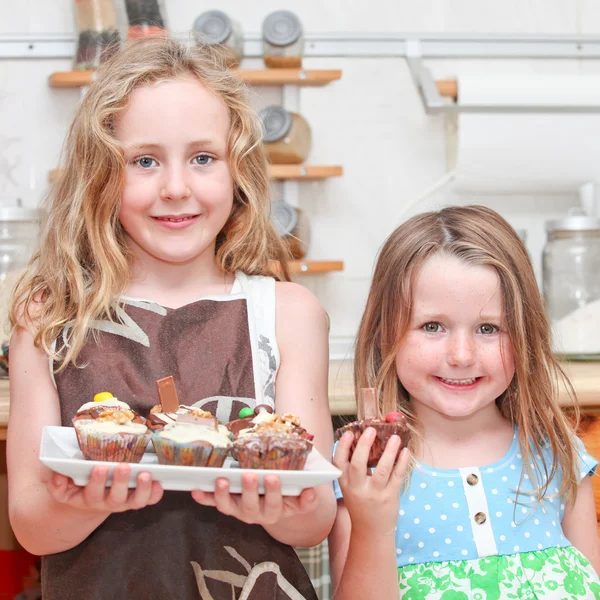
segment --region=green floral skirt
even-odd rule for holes
[[[587,559],[572,546],[501,556],[494,556],[466,561],[451,561],[410,565],[398,569],[399,583],[402,600],[503,600],[507,599],[530,600],[544,599],[549,600],[600,600],[600,583],[598,577]]]

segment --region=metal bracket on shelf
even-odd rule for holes
[[[437,88],[435,81],[430,72],[424,65],[421,59],[421,45],[419,40],[407,40],[406,47],[406,61],[424,106],[425,110],[429,113],[433,113],[450,109],[454,106],[444,101]]]
[[[304,54],[307,58],[314,57],[367,58],[388,57],[406,57],[412,53],[411,46],[417,41],[422,58],[448,59],[455,58],[543,58],[547,59],[580,58],[600,58],[600,36],[557,35],[551,36],[538,35],[480,34],[398,33],[368,33],[344,32],[328,33],[306,33]],[[72,34],[0,34],[0,58],[73,58],[76,48],[76,36]],[[249,32],[244,37],[244,58],[259,58],[263,57],[262,34]],[[176,36],[183,41],[189,40],[189,33]]]
[[[441,96],[431,72],[424,64],[423,60],[425,56],[440,58],[464,58],[468,57],[487,58],[544,58],[548,59],[569,58],[598,58],[600,39],[577,40],[568,38],[559,38],[552,40],[537,37],[496,39],[491,36],[488,40],[479,38],[438,40],[437,48],[431,40],[407,39],[405,43],[405,53],[407,64],[425,109],[427,113],[488,112],[553,113],[581,113],[600,112],[600,104],[580,105],[559,104],[553,105],[513,104],[477,104],[461,105]],[[444,48],[446,55],[440,55]]]
[[[583,105],[579,104],[573,105],[564,104],[550,105],[529,104],[525,105],[521,104],[508,105],[504,104],[477,104],[461,105],[451,100],[443,98],[440,94],[435,81],[429,69],[425,67],[420,57],[412,56],[407,56],[407,63],[426,112],[432,114],[443,112],[450,113],[466,112],[477,113],[502,112],[507,113],[593,113],[600,112],[600,104]]]

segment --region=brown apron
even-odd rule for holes
[[[145,599],[202,600],[318,600],[312,584],[293,548],[276,541],[260,526],[247,524],[196,503],[188,492],[171,491],[156,505],[144,509],[111,514],[88,538],[72,549],[42,558],[42,587],[44,600]],[[151,302],[129,301],[118,310],[122,323],[96,323],[95,339],[91,337],[77,360],[77,367],[70,365],[55,377],[61,404],[62,426],[69,426],[77,409],[97,392],[108,391],[144,415],[159,402],[156,379],[173,375],[181,404],[189,404],[215,396],[213,410],[224,400],[232,419],[256,398],[246,298],[229,300],[201,300],[177,309],[167,309]],[[211,410],[211,402],[205,403],[204,408]]]

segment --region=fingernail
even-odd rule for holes
[[[53,483],[55,486],[59,486],[61,482],[61,479],[59,475],[54,475],[53,479]]]
[[[343,434],[343,439],[350,440],[354,437],[353,433],[349,431],[348,431]]]
[[[308,492],[306,498],[307,496],[307,502],[312,502],[314,501],[316,496],[315,492],[311,491],[312,492]]]

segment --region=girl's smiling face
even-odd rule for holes
[[[114,134],[123,147],[126,161],[125,179],[119,214],[120,221],[128,235],[130,249],[141,263],[150,265],[155,261],[162,263],[188,263],[195,260],[214,261],[215,240],[230,216],[233,202],[233,183],[228,164],[228,138],[230,123],[228,109],[222,100],[196,80],[190,77],[165,81],[135,89],[125,110],[116,121]]]
[[[411,406],[419,419],[423,421],[434,412],[452,419],[465,419],[487,410],[496,411],[495,401],[508,387],[515,373],[512,347],[507,333],[502,328],[503,298],[499,277],[491,266],[470,265],[454,256],[441,253],[430,257],[421,267],[414,281],[412,319],[402,345],[396,357],[396,368],[399,379],[410,396]]]

